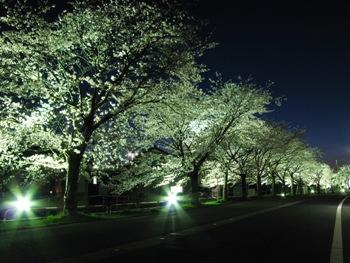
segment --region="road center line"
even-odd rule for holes
[[[182,230],[176,232],[170,233],[164,236],[160,236],[143,240],[115,246],[111,248],[103,249],[98,251],[56,261],[51,263],[70,263],[85,262],[83,263],[97,262],[100,260],[108,258],[115,256],[119,254],[129,253],[132,251],[149,247],[153,247],[161,244],[166,240],[174,238],[174,236],[182,236],[191,235],[202,232],[239,221],[247,218],[266,213],[270,212],[295,205],[305,201],[306,200],[301,200],[263,209],[238,216],[210,223],[205,225],[195,226]]]
[[[342,230],[341,213],[343,204],[345,201],[349,196],[346,196],[340,203],[337,208],[336,213],[336,217],[333,235],[333,238],[331,250],[330,263],[343,263],[343,247],[342,234]]]

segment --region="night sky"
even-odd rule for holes
[[[319,147],[324,154],[323,158],[333,165],[336,159],[341,163],[350,161],[350,109],[349,105],[350,91],[349,85],[350,81],[350,5],[342,4],[331,1],[323,5],[318,1],[308,1],[301,4],[294,1],[289,6],[285,0],[283,4],[269,3],[262,1],[256,3],[252,1],[225,1],[201,0],[194,2],[195,13],[210,23],[210,30],[214,30],[213,40],[221,45],[205,54],[203,61],[208,67],[223,74],[224,79],[237,79],[238,75],[244,78],[252,77],[256,83],[263,84],[270,80],[275,83],[271,89],[274,96],[286,95],[287,101],[273,113],[269,115],[272,120],[284,121],[295,127],[306,129],[306,141],[312,146]]]

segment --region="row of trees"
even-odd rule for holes
[[[224,186],[223,195],[226,200],[227,192],[227,185],[228,181],[235,182],[239,181],[242,187],[242,198],[247,198],[247,184],[251,184],[256,185],[257,195],[262,197],[262,184],[270,186],[272,197],[277,194],[277,183],[280,187],[280,193],[286,193],[290,192],[291,195],[301,194],[305,194],[310,187],[318,193],[322,193],[320,188],[330,190],[331,184],[332,170],[328,165],[320,161],[320,154],[317,149],[311,148],[303,142],[302,138],[303,132],[298,130],[292,131],[283,125],[269,122],[259,121],[251,127],[247,127],[239,134],[233,134],[234,138],[230,137],[218,150],[214,159],[220,167],[221,175],[221,184]]]
[[[290,186],[293,194],[300,191],[303,185],[329,186],[330,168],[319,161],[319,155],[316,149],[311,149],[302,140],[302,132],[291,130],[282,125],[263,120],[261,116],[268,113],[272,104],[279,104],[279,100],[272,98],[266,87],[259,87],[250,82],[224,82],[219,77],[204,89],[198,88],[205,83],[202,76],[206,68],[197,62],[202,53],[215,45],[202,37],[202,24],[171,0],[158,3],[128,0],[91,1],[79,0],[62,10],[41,1],[35,6],[19,2],[5,1],[5,16],[1,17],[0,54],[0,174],[3,188],[14,179],[22,183],[31,183],[55,177],[64,179],[66,183],[64,198],[65,210],[70,214],[76,214],[78,180],[82,177],[98,176],[104,185],[116,193],[121,193],[140,185],[159,185],[173,182],[190,184],[194,203],[198,201],[200,183],[210,185],[214,182],[224,185],[224,197],[227,197],[227,185],[231,182],[241,181],[243,198],[247,196],[246,183],[256,184],[258,196],[262,195],[262,184],[271,184],[274,195],[276,183]],[[127,152],[135,153],[131,159]]]
[[[335,189],[333,190],[344,192],[349,192],[350,190],[350,165],[347,164],[336,168],[331,180],[332,180],[332,185]]]

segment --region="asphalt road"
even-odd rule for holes
[[[166,214],[114,221],[102,221],[39,229],[5,232],[0,234],[0,262],[116,262],[153,261],[176,262],[193,259],[197,262],[214,262],[220,260],[231,262],[323,262],[331,263],[330,259],[337,208],[343,197],[324,197],[296,202],[292,200],[260,200],[237,203],[219,207],[205,208]],[[343,262],[350,262],[350,198],[344,202],[341,219],[342,225]]]

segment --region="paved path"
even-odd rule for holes
[[[186,211],[179,211],[175,214],[165,214],[115,221],[103,221],[23,231],[0,233],[0,262],[112,262],[149,260],[178,262],[187,259],[193,259],[208,262],[221,259],[233,259],[229,262],[330,262],[337,210],[340,203],[344,197],[325,197],[300,202],[293,200],[266,200],[243,202],[219,207],[205,208]],[[350,262],[350,215],[349,208],[350,202],[348,198],[343,204],[341,217],[342,225],[341,229],[342,236],[343,262]]]

